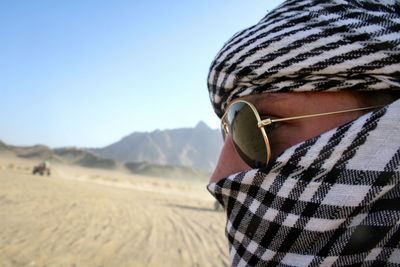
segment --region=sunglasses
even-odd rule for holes
[[[302,119],[358,111],[372,109],[382,106],[374,106],[322,113],[315,114],[273,119],[269,118],[261,120],[260,116],[254,105],[244,100],[238,100],[230,104],[225,113],[221,119],[221,130],[224,141],[228,135],[231,137],[236,151],[246,164],[253,168],[259,168],[266,167],[271,157],[271,150],[268,135],[274,128],[274,123]]]

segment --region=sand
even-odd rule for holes
[[[214,200],[205,189],[206,181],[197,180],[187,181],[130,175],[113,171],[97,170],[61,165],[52,166],[52,176],[31,175],[31,168],[36,162],[14,158],[0,157],[0,266],[228,266],[228,248],[224,232],[225,214],[214,210]]]

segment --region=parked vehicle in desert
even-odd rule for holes
[[[32,173],[34,176],[37,172],[38,173],[41,175],[48,174],[46,175],[50,176],[51,172],[49,164],[47,161],[44,162],[34,167]]]

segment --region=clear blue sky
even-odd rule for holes
[[[234,33],[259,21],[267,12],[280,4],[282,0],[259,0],[245,1],[241,0],[167,1],[156,0],[136,1],[68,0],[64,1],[24,0],[1,0],[0,5],[0,140],[12,145],[28,145],[43,144],[53,147],[71,146],[90,147],[104,147],[135,131],[152,131],[156,129],[169,129],[183,127],[193,127],[201,120],[213,128],[219,127],[219,121],[212,109],[208,96],[206,78],[211,61],[223,45]]]

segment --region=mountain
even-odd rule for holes
[[[52,149],[43,145],[39,145],[28,147],[16,146],[8,145],[1,141],[0,142],[0,155],[25,158],[33,160],[39,163],[45,160],[48,160],[52,163],[57,163],[81,166],[82,167],[124,171],[135,174],[168,178],[182,178],[187,179],[196,178],[208,178],[210,174],[199,170],[182,166],[165,166],[143,162],[134,162],[122,163],[116,160],[104,158],[92,152],[82,148],[71,147]]]
[[[113,169],[123,169],[123,164],[115,160],[111,159],[104,158],[92,152],[82,148],[70,147],[66,148],[52,149],[44,145],[36,145],[31,147],[27,146],[16,146],[8,145],[0,141],[0,154],[13,156],[35,160],[39,162],[42,161],[47,160],[54,163],[61,163],[81,166],[90,168]]]
[[[223,144],[220,132],[221,131],[209,128],[204,122],[200,122],[193,128],[182,128],[167,130],[156,130],[152,132],[135,132],[123,138],[119,141],[103,148],[94,148],[88,149],[103,157],[120,161],[124,163],[129,162],[149,162],[153,164],[164,165],[179,165],[199,169],[210,173],[215,167],[220,152]]]
[[[138,162],[140,163],[133,162],[129,162],[125,163],[125,167],[132,173],[137,174],[141,174],[158,177],[177,178],[186,178],[190,177],[191,178],[198,177],[209,178],[209,173],[204,172],[197,169],[192,168],[183,166],[178,166],[166,165],[168,166],[152,164],[147,162]]]
[[[119,162],[115,160],[102,157],[90,151],[80,148],[71,147],[67,148],[59,148],[53,150],[56,155],[63,159],[63,162],[70,164],[78,165],[84,167],[94,168],[109,169],[122,169],[123,165]]]

